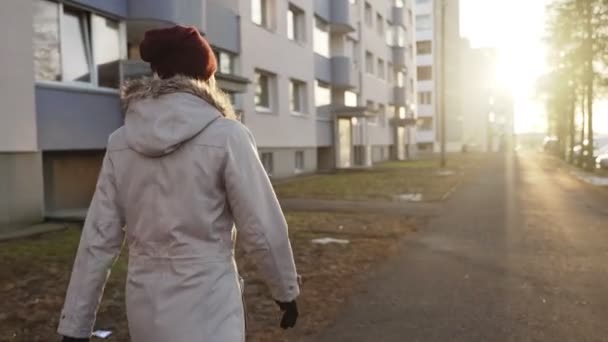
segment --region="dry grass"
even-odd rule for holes
[[[250,341],[286,341],[309,335],[321,329],[329,323],[356,283],[370,266],[395,251],[399,236],[412,228],[412,223],[403,218],[372,215],[362,215],[323,213],[291,213],[287,215],[298,270],[304,278],[303,293],[299,300],[302,316],[297,329],[286,334],[277,328],[279,314],[262,281],[258,277],[253,266],[247,263],[239,249],[237,258],[247,282],[247,299],[250,316]],[[64,231],[25,240],[18,240],[0,244],[0,341],[48,342],[58,340],[55,331],[70,271],[80,234],[77,226]],[[96,327],[113,330],[114,334],[108,341],[128,341],[128,332],[124,307],[124,283],[126,272],[126,257],[121,257],[115,266],[106,289]],[[349,239],[351,243],[345,246],[332,245],[322,246],[311,244],[309,239],[326,236]]]
[[[407,194],[422,194],[422,201],[439,201],[457,185],[466,171],[479,165],[483,160],[483,154],[451,154],[448,160],[448,170],[452,171],[451,175],[440,174],[439,161],[435,159],[425,159],[413,161],[393,162],[381,164],[370,170],[346,171],[332,174],[309,177],[279,184],[275,188],[280,198],[307,198],[337,200],[394,200],[396,196]]]

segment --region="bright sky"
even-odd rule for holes
[[[473,47],[495,47],[499,49],[500,56],[499,65],[497,71],[500,79],[511,88],[515,99],[515,132],[546,132],[546,122],[543,103],[535,98],[535,80],[546,71],[545,56],[545,49],[542,43],[542,38],[544,34],[545,9],[550,0],[461,0],[461,34],[470,40]],[[608,116],[606,103],[602,103],[597,106],[594,123],[597,130],[608,134]]]

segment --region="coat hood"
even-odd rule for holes
[[[125,113],[125,135],[129,147],[142,154],[152,157],[159,157],[173,152],[185,142],[202,132],[207,126],[220,117],[235,118],[234,112],[227,96],[220,90],[216,88],[213,81],[205,82],[181,76],[165,79],[154,76],[128,81],[122,86],[121,99]]]

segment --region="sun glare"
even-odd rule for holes
[[[461,34],[471,42],[472,47],[495,47],[498,51],[498,57],[495,76],[499,85],[511,90],[514,97],[515,107],[515,132],[538,131],[543,130],[544,109],[536,97],[535,86],[537,78],[546,71],[545,60],[545,51],[542,41],[545,17],[544,13],[547,0],[514,0],[510,1],[492,0],[461,0]]]

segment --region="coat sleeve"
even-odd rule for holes
[[[275,300],[287,302],[295,299],[299,294],[298,280],[291,246],[289,241],[287,224],[269,179],[259,159],[255,142],[250,132],[240,123],[228,139],[227,158],[225,168],[225,183],[229,204],[235,220],[239,238],[248,256],[252,257],[259,271],[265,279]]]
[[[117,192],[112,163],[108,153],[104,158],[94,195],[86,217],[68,288],[64,305],[61,315],[58,330],[61,335],[73,337],[89,337],[92,332],[98,307],[111,267],[119,254],[124,240],[124,217],[116,201]]]

